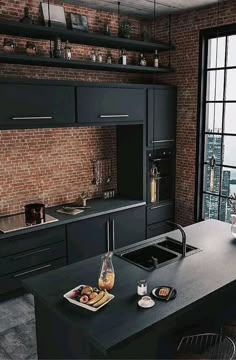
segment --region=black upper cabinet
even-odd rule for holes
[[[175,142],[176,124],[176,89],[172,87],[162,87],[155,89],[148,89],[148,104],[147,145],[149,147],[153,146],[158,146],[161,144],[170,145]]]
[[[145,239],[145,206],[134,208],[127,210],[121,211],[113,214],[112,213],[110,217],[112,236],[112,248],[113,250],[136,243]]]
[[[105,216],[100,216],[66,225],[67,227],[67,236],[68,258],[68,262],[69,264],[74,262],[83,260],[106,252],[109,250],[110,246],[109,239],[110,241],[109,228],[109,215]]]
[[[124,123],[144,122],[146,117],[146,94],[145,89],[131,88],[123,88],[101,87],[77,87],[77,106],[78,116],[77,121],[80,123]]]
[[[70,86],[64,86],[19,84],[12,84],[2,83],[0,86],[0,91],[1,95],[0,100],[0,106],[1,110],[0,115],[0,126],[3,128],[21,128],[42,127],[51,125],[56,126],[63,124],[73,124],[75,121],[75,104],[74,87]]]

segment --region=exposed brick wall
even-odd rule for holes
[[[172,66],[176,71],[175,73],[162,75],[158,77],[159,81],[163,80],[165,83],[176,84],[178,93],[177,120],[177,161],[176,184],[176,220],[184,225],[193,223],[194,219],[195,179],[197,128],[198,85],[199,51],[199,34],[200,30],[208,28],[215,27],[217,22],[217,5],[198,10],[186,12],[172,17],[172,41],[175,45],[176,49],[171,56],[171,62]],[[219,26],[236,22],[236,0],[226,0],[220,3],[220,17]],[[168,33],[168,17],[162,17],[157,19],[157,38],[166,40]],[[168,61],[167,57],[161,56],[161,60],[164,64]]]
[[[102,188],[91,185],[92,177],[92,165],[91,160],[111,156],[113,164],[112,182],[108,188],[116,187],[116,127],[87,127],[81,128],[45,129],[27,130],[0,131],[0,215],[4,215],[22,211],[24,204],[35,201],[42,201],[49,205],[53,205],[75,200],[83,190],[89,191],[90,197],[101,195]],[[48,67],[0,64],[0,77],[15,78],[72,80],[108,82],[132,82],[137,83],[150,82],[151,77],[142,75],[110,72],[104,72]],[[67,17],[70,12],[77,12],[88,16],[90,31],[95,32],[102,32],[104,21],[109,21],[112,35],[116,35],[118,28],[117,15],[67,4],[63,4]],[[41,22],[40,7],[40,0],[29,0],[25,1],[13,0],[0,0],[0,17],[17,20],[23,16],[23,10],[25,6],[29,7],[31,15],[36,24]],[[76,58],[85,60],[89,58],[92,47],[72,44],[72,56]],[[49,42],[40,40],[33,39],[41,56],[49,56]],[[132,38],[140,38],[140,21],[136,19],[130,19],[133,27]],[[25,44],[28,39],[16,37],[16,52],[24,52]],[[138,57],[138,53],[128,52],[128,62],[135,62]],[[113,61],[117,62],[118,50],[112,50]],[[11,36],[0,35],[0,48],[5,37],[12,38]],[[104,57],[107,53],[107,49],[101,49]]]
[[[48,129],[0,131],[0,142],[1,146],[0,157],[0,214],[3,215],[22,211],[24,205],[31,202],[40,201],[50,205],[54,205],[69,202],[75,200],[79,196],[82,191],[88,191],[90,197],[102,195],[102,190],[112,189],[116,187],[116,131],[115,127],[85,127],[83,128],[66,128]],[[105,185],[92,185],[92,176],[93,172],[92,159],[112,158],[112,169],[111,182],[109,186]]]

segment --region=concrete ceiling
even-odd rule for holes
[[[156,0],[156,10],[157,16],[193,9],[195,9],[216,3],[219,0]],[[121,6],[121,14],[132,15],[130,16],[153,17],[154,0],[120,0]],[[113,0],[64,0],[62,1],[88,7],[102,10],[112,12],[117,12],[117,1]]]

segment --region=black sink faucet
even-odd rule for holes
[[[182,226],[174,222],[170,221],[166,221],[166,225],[167,224],[175,228],[180,230],[182,237],[182,256],[185,257],[186,255],[186,234]]]

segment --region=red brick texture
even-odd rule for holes
[[[195,180],[196,149],[197,141],[197,117],[198,95],[199,44],[199,34],[200,30],[208,28],[215,27],[217,23],[217,5],[198,10],[186,12],[172,17],[172,41],[175,45],[176,49],[171,56],[171,65],[177,72],[159,76],[158,81],[163,80],[163,82],[172,84],[177,86],[178,95],[177,116],[177,160],[176,183],[176,221],[184,225],[194,223]],[[236,22],[236,0],[226,0],[220,3],[220,18],[219,25],[231,24]],[[168,17],[163,17],[157,19],[157,38],[166,40],[168,32]],[[162,57],[163,64],[169,60]]]
[[[82,128],[44,129],[26,130],[0,131],[0,215],[15,213],[23,210],[23,206],[27,203],[37,201],[42,201],[51,206],[57,204],[75,200],[82,191],[88,191],[90,197],[99,196],[106,187],[97,187],[91,184],[92,178],[92,159],[112,158],[113,167],[112,182],[108,188],[116,188],[116,127],[87,127]],[[108,82],[132,82],[136,83],[149,82],[151,78],[133,74],[127,74],[58,68],[40,67],[0,64],[0,77],[15,78],[74,80]],[[77,12],[88,16],[90,31],[95,32],[102,32],[104,21],[109,21],[112,35],[116,35],[118,28],[117,15],[93,10],[63,3],[67,17],[70,12]],[[0,17],[17,20],[23,16],[23,10],[25,6],[29,6],[30,14],[36,23],[40,23],[40,0],[29,0],[25,1],[13,0],[4,1],[0,0]],[[92,48],[88,46],[80,46],[73,44],[72,57],[85,60],[89,58]],[[32,39],[37,45],[37,49],[42,56],[49,56],[49,42]],[[140,22],[136,19],[131,19],[133,29],[132,38],[140,38]],[[16,52],[24,52],[27,39],[16,38]],[[128,52],[128,62],[136,61],[138,56],[136,52]],[[113,59],[117,62],[118,50],[112,50]],[[0,45],[4,37],[13,38],[8,36],[0,35]],[[104,57],[107,53],[107,49],[101,49]]]

